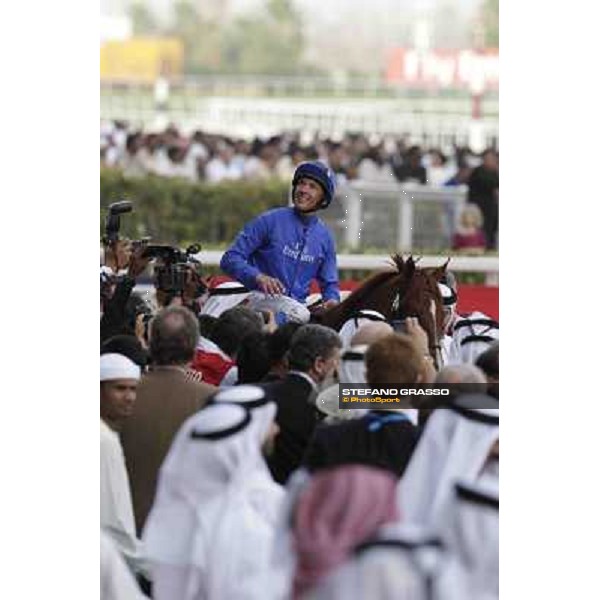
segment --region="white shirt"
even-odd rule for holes
[[[147,574],[147,570],[141,556],[140,543],[136,536],[133,510],[130,489],[122,447],[118,435],[100,419],[100,522],[101,528],[111,539],[130,567],[133,571]]]
[[[101,576],[100,580],[101,590],[100,596],[101,600],[143,600],[147,598],[139,589],[137,584],[111,539],[101,529],[100,536],[100,572]]]
[[[273,544],[275,516],[283,499],[283,491],[272,479],[262,457],[260,447],[275,416],[276,408],[271,402],[260,413],[253,411],[251,418],[244,427],[245,410],[233,404],[217,403],[206,407],[185,421],[176,436],[160,471],[156,498],[144,529],[143,538],[152,566],[154,600],[238,600],[263,599],[269,577],[268,567],[269,551]],[[191,432],[223,431],[241,424],[243,428],[217,440],[195,439]]]
[[[435,528],[444,520],[449,502],[452,497],[456,481],[461,480],[468,482],[475,481],[486,461],[492,447],[499,438],[498,409],[465,409],[466,416],[450,408],[442,408],[434,411],[427,423],[398,487],[398,508],[405,522]]]
[[[219,158],[214,158],[207,163],[205,171],[206,181],[213,183],[217,183],[223,180],[237,180],[242,177],[242,173],[238,166],[232,162],[227,165]]]

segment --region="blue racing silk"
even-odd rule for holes
[[[224,254],[220,263],[221,269],[231,277],[244,284],[248,289],[257,290],[256,276],[262,273],[279,279],[285,288],[285,294],[298,301],[304,302],[309,293],[311,279],[317,279],[324,301],[332,299],[339,301],[339,285],[334,238],[330,231],[316,215],[306,216],[302,215],[290,207],[271,209],[250,221],[237,236],[232,245]]]

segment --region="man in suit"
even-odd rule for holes
[[[288,359],[290,370],[282,380],[262,385],[266,392],[274,398],[278,407],[276,421],[280,428],[280,432],[275,441],[274,451],[268,461],[269,467],[275,481],[284,485],[290,474],[299,466],[314,429],[321,417],[315,405],[315,401],[320,386],[338,366],[340,358],[341,341],[337,333],[329,328],[313,324],[307,324],[299,328],[292,338]]]
[[[122,428],[121,436],[131,487],[137,532],[141,531],[154,499],[159,468],[178,429],[185,420],[204,406],[209,396],[216,392],[217,388],[190,377],[187,366],[193,358],[199,335],[198,321],[189,310],[180,306],[173,306],[162,310],[151,322],[150,341],[150,354],[152,366],[141,379],[137,389],[137,399],[133,413]]]

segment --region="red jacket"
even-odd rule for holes
[[[201,337],[193,360],[190,366],[193,370],[198,371],[202,373],[202,380],[207,383],[218,386],[229,369],[235,365],[235,361],[222,352],[218,346],[206,338]]]

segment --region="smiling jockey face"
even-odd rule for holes
[[[301,177],[298,181],[294,189],[293,203],[296,209],[305,214],[315,212],[321,204],[324,197],[324,191],[321,185],[314,180],[307,177]]]

